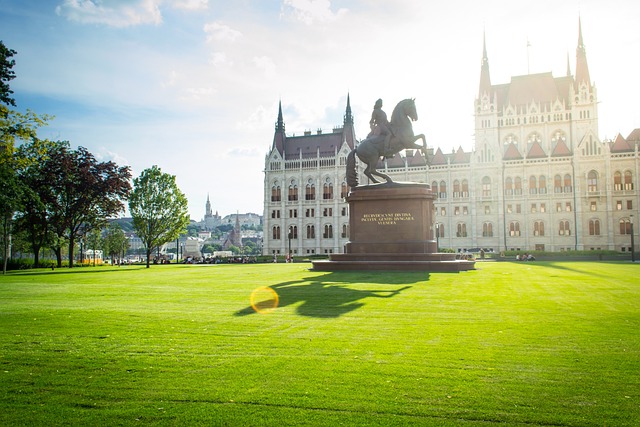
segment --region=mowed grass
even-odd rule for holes
[[[457,274],[380,272],[315,272],[306,264],[129,267],[17,272],[0,277],[0,425],[213,425],[246,426],[298,425],[393,426],[418,425],[457,426],[517,425],[528,426],[640,426],[640,266],[629,263],[546,262],[522,263],[477,262],[477,270]],[[253,301],[260,314],[251,307],[252,291],[267,286],[277,293],[279,307],[272,309],[276,297],[263,290],[255,292]]]

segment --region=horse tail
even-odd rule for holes
[[[346,175],[347,185],[352,188],[358,186],[358,179],[356,165],[356,149],[353,149],[348,155],[346,159]]]

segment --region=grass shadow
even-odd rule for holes
[[[428,274],[385,274],[380,272],[371,275],[359,273],[330,272],[320,277],[316,276],[296,281],[289,281],[269,286],[278,295],[278,307],[284,307],[294,304],[300,304],[296,310],[298,315],[321,318],[336,318],[362,307],[366,298],[390,298],[411,287],[408,283],[413,283],[428,280]],[[235,316],[246,316],[260,311],[261,307],[272,307],[273,300],[260,302],[256,308],[249,306],[242,309],[235,313]],[[399,288],[383,289],[359,289],[349,285],[354,283],[378,284],[389,285],[405,285]]]

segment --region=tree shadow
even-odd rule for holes
[[[337,318],[361,307],[365,304],[363,300],[367,298],[390,298],[411,287],[408,283],[428,280],[428,276],[423,273],[419,275],[408,275],[404,274],[396,279],[392,276],[378,274],[368,278],[360,274],[352,276],[344,273],[330,273],[320,277],[305,278],[299,281],[291,281],[269,286],[278,296],[278,307],[285,307],[289,305],[301,303],[296,309],[297,314],[304,316],[322,318]],[[349,285],[355,282],[359,283],[387,285],[405,285],[399,288],[373,289],[359,289]],[[234,316],[245,316],[258,312],[251,305],[236,312]],[[273,306],[273,301],[269,301],[257,304],[257,310]]]

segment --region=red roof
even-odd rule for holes
[[[528,153],[527,154],[527,158],[542,158],[547,157],[547,156],[543,149],[539,143],[539,142],[535,141],[531,146]]]
[[[628,141],[623,138],[621,134],[618,134],[616,138],[611,144],[611,152],[630,152],[634,151],[633,146]]]
[[[523,158],[523,157],[516,146],[515,143],[511,142],[505,151],[504,157],[504,160],[518,160]]]

